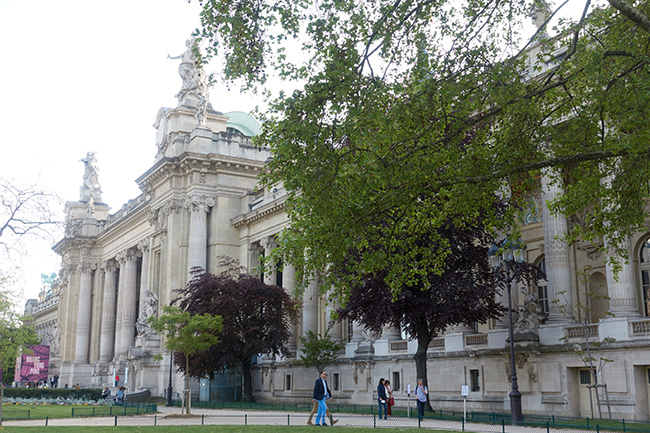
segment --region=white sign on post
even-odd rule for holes
[[[407,385],[407,394],[410,394],[411,392],[411,385],[409,382]]]
[[[462,385],[461,388],[461,395],[462,395],[464,399],[463,412],[463,420],[466,421],[466,405],[467,397],[469,394],[469,386],[467,385]]]

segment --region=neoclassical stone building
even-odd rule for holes
[[[131,392],[149,388],[154,395],[163,395],[169,375],[169,355],[160,363],[152,358],[161,351],[161,337],[148,329],[145,319],[170,302],[174,291],[186,285],[190,267],[201,266],[215,273],[217,255],[233,256],[252,270],[274,246],[275,236],[288,226],[284,189],[258,190],[257,179],[271,153],[250,145],[250,138],[260,130],[256,121],[244,113],[220,113],[211,109],[203,76],[194,66],[191,50],[180,56],[183,84],[176,108],[161,108],[155,120],[157,152],[154,164],[137,179],[142,194],[112,213],[102,199],[94,156],[88,153],[79,200],[66,203],[66,236],[53,248],[62,256],[61,282],[56,292],[31,307],[44,343],[52,345],[52,365],[60,375],[60,382],[96,386],[108,384],[115,371]],[[517,322],[517,371],[524,412],[590,416],[590,374],[575,350],[577,344],[614,337],[617,341],[605,344],[600,353],[611,361],[604,368],[599,381],[607,384],[607,394],[613,417],[648,419],[650,414],[650,231],[632,235],[627,244],[630,257],[617,278],[595,245],[584,243],[569,245],[559,240],[567,228],[567,219],[550,214],[545,202],[560,192],[542,176],[537,204],[522,221],[527,260],[545,268],[548,278],[533,287],[514,287],[515,303],[532,314],[521,314]],[[433,341],[429,349],[429,390],[434,408],[462,409],[461,385],[469,385],[468,410],[509,412],[509,374],[508,327],[504,319],[477,326],[455,327]],[[407,386],[416,382],[414,360],[416,342],[404,339],[399,329],[386,328],[381,335],[368,334],[355,323],[337,323],[329,332],[346,343],[336,364],[329,367],[330,384],[337,404],[374,404],[373,392],[380,377],[390,378],[398,405],[407,406]],[[290,359],[257,358],[253,388],[258,401],[309,402],[316,371],[303,368],[296,358],[300,336],[309,330],[325,332],[331,307],[318,294],[318,281],[313,281],[304,293],[300,317],[289,345],[293,354]],[[295,287],[295,271],[287,265],[282,271],[264,274],[263,279],[291,290]],[[216,386],[205,380],[197,394],[209,399]],[[588,318],[575,306],[590,303]],[[174,388],[181,389],[182,377],[174,375]],[[585,295],[590,291],[607,297],[596,298]]]

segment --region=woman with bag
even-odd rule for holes
[[[392,414],[392,412],[391,407],[395,404],[392,390],[390,386],[390,381],[385,379],[384,383],[387,399],[387,415],[389,419]]]

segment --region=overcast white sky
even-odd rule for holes
[[[140,192],[134,180],[150,167],[156,154],[154,120],[160,106],[175,107],[178,102],[174,96],[182,86],[178,71],[179,60],[167,60],[167,54],[177,55],[185,51],[185,41],[199,24],[199,5],[182,0],[0,0],[0,146],[0,175],[40,184],[61,196],[64,201],[78,201],[83,174],[83,163],[78,161],[89,151],[96,151],[104,201],[116,211],[126,201],[137,196]],[[40,273],[58,272],[58,262],[49,245],[41,244],[32,246],[32,256],[25,259],[20,287],[28,297],[36,297],[40,287]],[[214,109],[224,112],[238,110],[249,112],[255,108],[255,100],[217,86],[209,93]]]

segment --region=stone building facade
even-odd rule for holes
[[[250,116],[238,112],[222,114],[211,109],[204,79],[194,66],[191,50],[183,54],[179,71],[184,82],[175,108],[161,108],[155,120],[157,152],[154,165],[137,179],[142,194],[112,213],[102,198],[95,157],[88,153],[79,200],[66,203],[66,233],[53,249],[63,257],[57,292],[31,306],[39,333],[52,350],[52,365],[63,383],[79,383],[83,386],[104,386],[116,372],[131,392],[147,388],[155,395],[163,395],[169,375],[169,354],[162,351],[161,337],[147,327],[146,319],[172,300],[175,290],[187,285],[189,268],[201,266],[214,273],[219,254],[234,257],[251,270],[273,249],[276,235],[289,225],[284,209],[286,194],[282,186],[268,191],[257,188],[257,179],[271,153],[250,145],[250,138],[260,127]],[[567,219],[550,214],[545,202],[560,192],[541,175],[539,198],[521,222],[527,261],[544,267],[548,278],[533,287],[513,287],[514,303],[522,308],[517,324],[517,371],[524,412],[591,416],[589,372],[574,348],[589,338],[592,342],[614,337],[615,341],[604,344],[600,351],[609,361],[599,379],[605,384],[613,417],[649,419],[650,412],[650,231],[631,235],[626,246],[631,256],[617,277],[596,246],[587,242],[568,245],[560,240],[567,227]],[[455,327],[432,341],[428,353],[429,387],[433,408],[462,409],[461,385],[469,385],[468,410],[509,412],[509,373],[508,326],[504,319],[481,325]],[[400,330],[386,327],[380,335],[369,334],[355,323],[342,322],[330,329],[331,336],[346,343],[337,363],[328,368],[333,396],[339,404],[373,404],[376,385],[381,376],[391,380],[398,406],[407,406],[407,386],[415,386],[415,342],[404,339]],[[258,401],[310,402],[315,370],[303,368],[297,358],[300,337],[308,331],[325,332],[331,308],[318,293],[318,281],[313,281],[304,292],[300,317],[289,342],[291,359],[259,357],[254,370],[254,393]],[[263,278],[290,291],[295,287],[295,270],[289,265],[277,272],[266,273]],[[590,317],[574,307],[590,302]],[[182,377],[174,375],[174,389],[182,389]],[[153,359],[161,350],[166,357],[161,362]],[[590,291],[607,297],[585,296]]]

